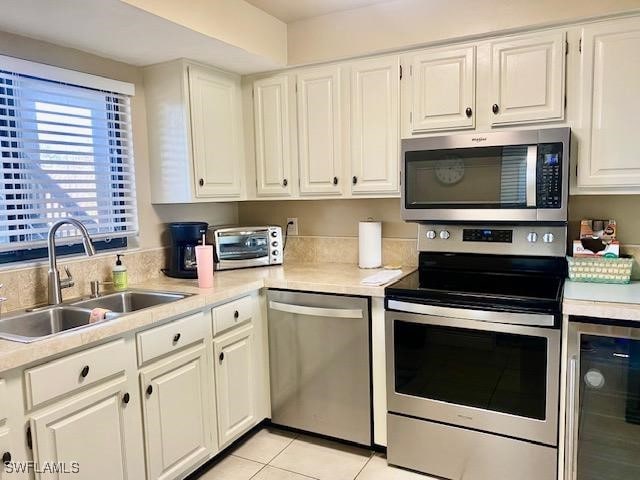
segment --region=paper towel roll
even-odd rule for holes
[[[363,221],[359,223],[359,268],[376,268],[381,266],[382,262],[382,229],[381,222],[371,221]]]

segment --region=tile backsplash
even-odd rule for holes
[[[331,237],[309,236],[288,236],[285,252],[285,263],[317,262],[324,263],[341,263],[358,264],[358,237]],[[384,265],[417,266],[418,258],[416,239],[411,239],[382,238],[382,260]]]
[[[44,260],[41,264],[21,268],[0,270],[0,283],[5,286],[0,292],[0,296],[6,297],[7,301],[2,306],[2,312],[27,308],[47,302],[47,264]],[[74,278],[75,286],[63,290],[63,297],[67,299],[90,294],[90,282],[94,280],[105,281],[111,281],[112,271],[116,259],[114,254],[101,253],[93,257],[79,257],[67,260],[63,258],[58,258],[58,267],[61,273],[61,277],[65,277],[64,266],[68,267]],[[129,251],[123,258],[123,262],[127,267],[129,284],[139,284],[163,274],[159,270],[165,266],[166,254],[166,248],[148,249],[150,250]]]

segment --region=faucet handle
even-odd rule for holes
[[[60,288],[69,288],[74,286],[75,284],[73,277],[70,270],[68,266],[64,266],[64,269],[66,274],[66,278],[60,280]]]

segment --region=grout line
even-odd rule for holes
[[[313,477],[306,474],[305,474],[291,470],[285,468],[279,467],[272,465],[265,465],[268,466],[268,467],[287,472],[295,474],[301,476],[305,478],[316,480],[320,480],[316,477]]]
[[[355,480],[359,477],[362,472],[375,456],[375,451],[370,451],[370,456],[369,458],[355,476],[354,479]]]
[[[254,478],[255,477],[263,470],[268,466],[266,464],[262,464],[262,466],[255,474],[250,477],[249,476],[249,480]],[[256,462],[259,463],[261,462]],[[240,458],[242,458],[241,456]]]

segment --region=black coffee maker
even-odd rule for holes
[[[208,224],[203,222],[175,222],[168,225],[171,239],[171,243],[169,261],[169,267],[163,270],[166,276],[177,278],[197,278],[197,273],[196,254],[195,247],[202,244],[202,236],[207,233]]]

